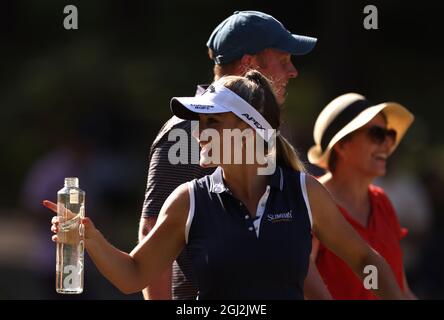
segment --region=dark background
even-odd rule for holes
[[[98,274],[88,259],[85,274],[85,293],[79,297],[55,295],[55,248],[50,239],[49,222],[52,214],[40,205],[42,198],[54,200],[65,176],[78,176],[87,194],[87,213],[112,243],[123,250],[131,250],[136,243],[138,225],[145,189],[149,147],[161,125],[170,117],[169,100],[172,96],[193,95],[196,83],[209,83],[212,79],[212,63],[207,56],[206,42],[214,27],[236,10],[259,10],[273,15],[294,33],[316,36],[319,40],[315,50],[307,56],[293,58],[300,77],[291,81],[286,105],[284,133],[297,147],[303,156],[312,143],[312,130],[317,114],[330,100],[346,92],[360,92],[376,103],[390,100],[402,103],[415,114],[416,120],[390,163],[390,176],[379,181],[393,199],[402,223],[411,230],[405,242],[407,274],[413,291],[421,298],[444,299],[444,197],[440,196],[444,183],[444,141],[442,100],[444,91],[442,7],[434,1],[408,2],[402,1],[237,1],[46,1],[2,1],[0,9],[0,106],[1,114],[0,137],[0,299],[140,299],[141,295],[124,296]],[[363,8],[369,4],[377,5],[379,30],[363,29]],[[70,4],[76,5],[79,13],[79,30],[65,30],[63,8]]]

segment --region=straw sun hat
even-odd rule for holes
[[[390,154],[394,151],[414,119],[414,116],[403,105],[393,102],[384,102],[373,106],[364,96],[354,93],[348,93],[338,97],[329,103],[320,113],[315,123],[313,135],[315,143],[308,152],[308,160],[312,163],[328,170],[328,161],[330,153],[334,145],[348,134],[362,127],[372,120],[378,113],[383,112],[387,120],[387,128],[395,130],[397,134],[395,143],[390,151]]]

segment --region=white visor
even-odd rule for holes
[[[170,106],[174,115],[180,118],[190,120],[199,120],[199,114],[213,114],[231,112],[249,125],[268,143],[273,135],[274,130],[271,126],[257,110],[234,92],[222,85],[215,82],[201,95],[193,97],[174,97],[171,99]]]

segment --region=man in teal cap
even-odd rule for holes
[[[303,55],[309,53],[315,46],[317,39],[310,37],[293,34],[286,29],[283,24],[268,14],[256,11],[237,11],[218,25],[212,33],[207,43],[210,57],[215,63],[214,69],[216,78],[226,74],[243,74],[247,70],[251,68],[257,69],[267,76],[274,83],[275,91],[279,103],[283,104],[285,100],[286,89],[289,79],[297,77],[298,73],[291,61],[291,55]]]

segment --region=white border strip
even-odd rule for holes
[[[306,205],[311,227],[313,227],[313,225],[312,214],[308,196],[306,185],[306,178],[305,180],[306,174],[303,172],[301,172],[300,175],[300,181],[303,197]]]
[[[257,238],[259,238],[259,234],[260,230],[261,222],[265,213],[266,207],[270,193],[271,188],[268,184],[265,192],[262,196],[258,204],[258,206],[256,212],[256,217],[260,217],[252,222],[255,228]]]
[[[191,225],[194,217],[195,207],[194,187],[192,182],[187,182],[189,194],[190,202],[190,204],[188,216],[185,227],[185,241],[187,245],[188,243],[188,238]]]

